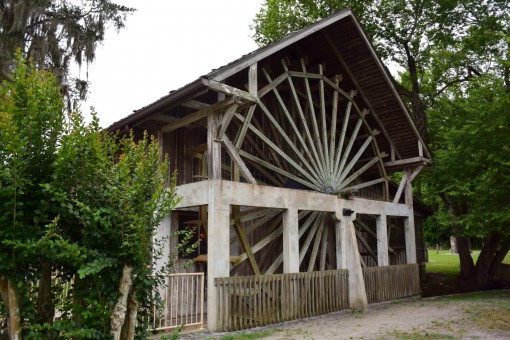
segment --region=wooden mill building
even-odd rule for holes
[[[379,58],[350,10],[342,10],[214,71],[171,93],[112,125],[109,130],[146,130],[158,136],[163,151],[169,155],[171,169],[177,169],[177,190],[182,199],[172,214],[161,227],[162,236],[183,228],[195,230],[200,248],[191,255],[196,260],[191,269],[206,271],[207,327],[212,330],[236,329],[348,308],[365,309],[368,303],[419,294],[415,225],[411,182],[431,157]],[[390,190],[389,174],[403,171],[403,178],[396,189]]]

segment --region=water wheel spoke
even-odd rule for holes
[[[316,146],[311,135],[307,120],[303,111],[296,88],[295,89],[294,83],[292,77],[287,77],[288,81],[296,106],[299,116],[301,124],[303,127],[306,134],[307,139],[311,149],[317,165],[319,166],[321,173],[324,173],[324,169],[320,160]],[[288,72],[288,68],[285,62],[283,62],[283,66],[286,72]]]
[[[298,140],[302,148],[303,152],[299,152],[300,156],[301,154],[307,155],[314,166],[313,169],[308,165],[309,169],[315,176],[319,177],[320,169],[317,164],[312,157],[311,153],[300,132],[295,123],[295,119],[291,115],[288,109],[277,88],[273,87],[272,89],[278,102],[280,105],[285,115],[287,121],[290,125],[294,133],[294,135]],[[271,78],[267,70],[264,70],[265,75],[269,82],[271,82]]]

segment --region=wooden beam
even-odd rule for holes
[[[321,221],[321,223],[315,235],[315,238],[314,243],[310,257],[310,260],[308,266],[308,272],[312,272],[315,266],[315,264],[317,257],[319,249],[319,245],[320,245],[323,234],[323,232],[325,225],[325,218],[323,217]]]
[[[234,98],[253,103],[258,103],[258,97],[251,94],[250,93],[228,85],[212,80],[203,79],[204,85],[215,91],[234,97]]]
[[[326,257],[328,249],[328,241],[329,243],[328,237],[328,233],[329,227],[330,226],[326,225],[323,232],[321,250],[319,268],[319,270],[323,271],[326,270]]]
[[[290,113],[285,102],[280,95],[277,89],[273,87],[273,91],[284,113],[288,123],[289,123],[293,130],[295,135],[299,141],[304,150],[304,154],[311,156],[311,154],[308,147],[295,123],[295,122]],[[314,176],[318,177],[321,170],[317,165],[313,167],[307,162],[303,162],[308,169]],[[264,73],[268,81],[271,82],[271,78],[267,70],[264,69]],[[309,160],[313,162],[313,158]],[[303,154],[300,151],[299,154]]]
[[[255,64],[250,65],[248,75],[248,88],[249,92],[252,96],[256,97],[258,96],[257,92],[258,88],[257,75],[257,63],[253,63]]]
[[[363,237],[361,232],[356,229],[355,230],[357,239],[364,245],[368,252],[371,257],[376,261],[377,261],[377,257],[373,251],[370,246],[367,242]]]
[[[317,177],[313,176],[300,166],[291,158],[279,147],[274,143],[261,131],[256,128],[251,124],[249,124],[249,128],[273,150],[281,157],[290,165],[307,179],[314,188],[317,188],[318,191],[321,191],[319,182],[317,181]],[[265,106],[261,105],[267,116],[271,118],[277,126],[286,139],[289,144],[295,151],[296,155],[300,156],[300,160],[304,162],[303,155],[300,154],[295,146],[275,120]],[[244,117],[237,115],[235,116],[242,121],[244,120]],[[263,161],[263,164],[259,162],[259,164],[264,165],[270,165],[270,163]],[[290,175],[290,173],[282,169],[285,172]],[[251,159],[255,161],[261,160],[257,158],[257,160]],[[311,186],[307,184],[308,188]],[[283,176],[290,177],[285,175]],[[280,173],[282,172],[276,171]]]
[[[276,172],[299,183],[300,183],[309,188],[320,192],[322,189],[316,185],[305,180],[290,173],[265,161],[250,154],[241,150],[239,150],[240,155],[252,162],[256,163]]]
[[[412,173],[409,179],[409,180],[411,183],[414,179],[420,172],[424,167],[425,166],[420,166],[416,168]]]
[[[408,181],[407,175],[408,174],[404,173],[399,185],[399,186],[393,200],[393,203],[397,203],[399,202],[403,191]]]
[[[385,162],[384,165],[387,168],[396,168],[411,167],[425,165],[431,163],[431,160],[423,157],[411,157],[413,158],[402,159],[394,161]]]
[[[368,146],[373,139],[373,137],[372,136],[368,136],[363,144],[359,149],[358,151],[353,157],[344,169],[343,169],[341,174],[338,180],[341,183],[343,180],[349,173],[356,163],[357,163],[361,156]]]
[[[325,173],[325,169],[322,166],[318,152],[317,147],[315,143],[313,143],[313,139],[309,128],[308,123],[302,108],[297,91],[294,85],[293,81],[291,77],[287,77],[288,82],[292,92],[296,106],[298,110],[299,118],[305,130],[306,135],[307,139],[310,144],[311,149],[317,164],[321,170],[322,173]],[[282,61],[284,69],[287,73],[289,72],[288,67],[285,61]]]
[[[204,103],[196,100],[190,100],[188,101],[183,103],[182,106],[198,110],[211,106],[211,104]]]
[[[157,122],[172,123],[179,119],[178,118],[163,114],[157,114],[152,117],[150,117],[154,120],[159,121]]]
[[[329,145],[330,148],[329,153],[330,160],[329,160],[332,171],[333,164],[335,164],[335,157],[336,135],[336,128],[338,116],[338,92],[333,90],[333,98],[331,116],[330,138]],[[337,75],[334,80],[335,85],[339,86],[340,77],[341,76]]]
[[[300,250],[299,262],[301,266],[301,264],[304,258],[313,239],[317,232],[318,227],[322,224],[322,221],[324,217],[322,213],[315,220],[312,228],[308,234]]]
[[[235,148],[232,143],[225,134],[221,137],[221,141],[225,147],[227,152],[238,167],[243,177],[247,180],[252,184],[257,185],[257,183],[255,179]]]
[[[380,156],[375,156],[372,160],[356,171],[349,177],[342,182],[339,186],[339,188],[343,188],[344,187],[348,184],[353,182],[354,179],[358,177],[376,163],[382,158],[387,156],[388,155],[383,152]]]
[[[306,92],[310,111],[310,115],[314,132],[315,132],[315,138],[311,140],[317,145],[318,152],[320,159],[320,164],[325,164],[325,158],[324,151],[321,140],[320,135],[317,119],[314,106],[314,100],[313,100],[308,78],[304,78]],[[306,65],[304,60],[302,57],[301,62],[301,67],[306,74]]]
[[[232,210],[234,219],[234,229],[237,235],[241,245],[245,252],[248,258],[251,267],[255,275],[259,275],[261,274],[250,245],[240,221],[240,206],[232,206]]]
[[[201,109],[188,115],[162,127],[161,131],[165,132],[169,132],[188,125],[201,119],[205,117],[210,113],[215,111],[220,110],[234,103],[234,99],[230,98],[229,99],[223,100],[215,104]]]
[[[221,144],[217,138],[218,128],[222,118],[220,112],[213,112],[207,116],[207,142],[208,148],[207,153],[208,175],[209,180],[214,180],[212,179],[220,180],[222,177]]]
[[[218,138],[220,138],[221,139],[229,125],[238,107],[238,103],[235,103],[230,106],[227,109],[223,115],[223,117],[218,134]]]

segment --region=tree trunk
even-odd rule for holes
[[[121,339],[121,333],[126,317],[128,299],[133,283],[132,276],[132,272],[133,268],[127,265],[124,265],[122,276],[120,280],[119,287],[120,296],[110,317],[110,324],[111,328],[110,333],[113,337],[114,340],[117,340]]]
[[[128,309],[126,315],[126,320],[122,329],[121,337],[122,339],[133,340],[135,336],[136,330],[137,320],[137,316],[139,305],[138,299],[136,297],[136,293],[134,289],[130,292],[129,298]]]
[[[493,278],[496,270],[510,249],[510,237],[502,237],[502,235],[498,233],[491,233],[486,239],[475,266],[469,273],[469,275],[462,275],[462,270],[458,282],[460,290],[464,292],[489,289],[493,283]]]
[[[54,319],[55,311],[54,303],[52,297],[51,290],[52,268],[50,262],[44,262],[42,265],[42,272],[38,287],[38,293],[37,308],[39,315],[39,321],[42,323],[47,323],[52,324]]]
[[[408,70],[412,88],[411,93],[411,104],[413,112],[414,120],[417,129],[424,142],[427,143],[428,141],[428,124],[425,111],[425,105],[420,95],[420,86],[418,78],[418,72],[416,62],[414,57],[411,52],[408,46],[409,42],[404,42],[403,46],[406,53]]]
[[[12,280],[0,277],[0,295],[4,303],[7,314],[7,330],[10,340],[17,340],[21,339],[21,319],[19,311],[19,303],[15,289],[15,286]]]
[[[475,268],[475,265],[471,254],[469,238],[464,236],[456,236],[457,244],[457,249],[459,257],[460,265],[460,274],[461,280],[465,280],[469,278],[472,274]]]

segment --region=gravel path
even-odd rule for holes
[[[510,290],[499,291],[400,301],[370,305],[368,311],[362,312],[343,311],[322,316],[248,330],[245,332],[258,334],[258,337],[251,337],[251,339],[396,339],[510,339]],[[182,335],[181,339],[220,339],[230,335],[229,339],[249,339],[241,333],[217,333],[203,332],[194,334]]]

